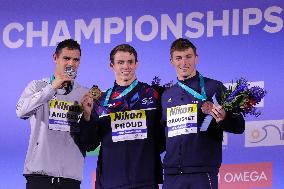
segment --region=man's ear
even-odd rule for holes
[[[109,65],[111,69],[113,68],[113,64],[114,63],[110,62]]]
[[[199,61],[198,60],[198,55],[196,55],[195,61],[195,65],[197,65]]]
[[[56,53],[53,54],[53,59],[56,64],[57,57],[58,58]]]
[[[173,61],[171,57],[170,60],[170,61],[173,66]]]

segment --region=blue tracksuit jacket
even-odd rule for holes
[[[177,84],[176,84],[165,91],[162,96],[162,122],[165,126],[166,142],[166,153],[163,164],[164,169],[166,174],[196,173],[197,172],[218,172],[220,166],[222,161],[222,149],[223,131],[234,133],[244,133],[245,123],[241,114],[235,114],[231,112],[227,112],[226,118],[218,123],[213,118],[208,128],[202,128],[201,126],[204,120],[205,115],[201,110],[202,101],[195,98]],[[168,137],[167,116],[167,109],[170,108],[188,104],[197,103],[197,133],[192,133],[180,135],[172,137]],[[222,83],[218,81],[204,77],[205,89],[207,96],[207,101],[212,101],[212,98],[215,94],[216,100],[220,103],[221,94],[226,90]],[[199,74],[197,71],[197,75],[187,80],[181,82],[200,93],[201,89],[200,88]]]

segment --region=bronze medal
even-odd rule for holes
[[[211,112],[213,107],[213,103],[209,101],[205,101],[207,102],[204,102],[201,108],[202,112],[205,114],[210,114],[210,112]]]

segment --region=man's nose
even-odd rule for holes
[[[71,60],[73,59],[69,60],[67,65],[70,66],[75,67],[76,63],[77,63],[76,60]]]
[[[130,66],[130,64],[126,63],[124,63],[123,66],[124,69],[128,69]]]
[[[182,64],[184,65],[188,63],[187,59],[184,57],[183,57],[181,61]]]

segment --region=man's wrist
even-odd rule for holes
[[[86,113],[84,113],[83,116],[85,121],[88,121],[86,122],[90,121],[90,116],[91,118],[90,114]]]

